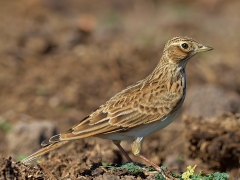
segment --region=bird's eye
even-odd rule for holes
[[[188,44],[187,43],[183,43],[181,46],[183,47],[181,48],[187,49],[188,48]]]

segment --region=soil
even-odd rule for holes
[[[193,158],[200,158],[204,163],[208,163],[208,168],[219,170],[223,172],[230,171],[235,171],[235,176],[239,177],[240,173],[239,169],[240,153],[240,149],[239,145],[240,139],[240,134],[238,130],[240,127],[240,114],[225,114],[219,117],[209,118],[194,117],[194,118],[185,117],[184,120],[187,130],[185,134],[187,144],[186,145],[187,149],[188,157]]]
[[[131,84],[146,77],[155,67],[161,55],[164,44],[169,39],[175,36],[190,36],[204,44],[214,47],[214,51],[193,57],[186,67],[188,90],[208,84],[215,86],[214,91],[221,89],[221,93],[197,94],[199,100],[195,101],[190,101],[193,105],[190,111],[200,113],[192,108],[211,104],[211,97],[216,94],[221,95],[214,102],[224,97],[224,106],[216,110],[207,112],[215,120],[224,108],[230,113],[237,113],[239,109],[236,99],[240,91],[239,64],[240,30],[239,15],[240,3],[236,0],[228,1],[218,0],[210,1],[204,0],[198,1],[182,0],[164,1],[156,0],[148,1],[94,0],[90,1],[76,0],[67,1],[59,0],[29,0],[15,1],[1,0],[0,6],[0,134],[0,153],[2,157],[0,161],[0,179],[52,179],[153,179],[155,175],[137,174],[132,174],[124,170],[111,171],[104,169],[104,164],[119,166],[126,161],[113,144],[105,140],[94,138],[85,139],[73,142],[43,157],[40,165],[24,165],[18,162],[20,155],[30,155],[22,151],[15,154],[10,154],[8,146],[10,140],[6,138],[16,124],[20,122],[28,123],[46,121],[55,122],[58,133],[67,130],[119,91]],[[205,174],[217,171],[225,171],[229,173],[232,179],[240,178],[239,162],[226,161],[226,158],[239,158],[239,149],[236,145],[239,135],[236,128],[228,131],[216,128],[214,132],[219,138],[206,139],[195,130],[202,127],[209,129],[210,122],[205,122],[205,118],[190,117],[184,122],[182,118],[186,111],[186,106],[177,120],[165,129],[146,138],[143,147],[143,153],[157,164],[167,166],[169,170],[178,173],[184,172],[188,165],[197,165],[197,171],[204,170]],[[199,151],[200,143],[195,150],[189,148],[190,144],[195,137],[201,138],[201,144],[206,142],[211,150]],[[123,146],[135,162],[145,163],[132,156],[129,142],[124,142]],[[219,121],[238,120],[238,115],[220,116]],[[213,148],[220,141],[225,148],[225,143],[230,143],[232,149],[225,149]],[[27,140],[15,138],[11,142],[22,142]],[[212,162],[215,157],[219,161],[217,165]],[[204,122],[194,124],[195,129],[191,130],[193,122]],[[224,141],[233,138],[233,142]],[[221,156],[213,156],[221,152]],[[220,126],[216,123],[213,127]],[[195,107],[194,103],[200,104]],[[25,148],[33,149],[31,146]]]

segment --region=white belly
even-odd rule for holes
[[[126,140],[131,140],[135,139],[139,137],[145,137],[148,135],[158,131],[164,128],[174,121],[178,114],[179,110],[177,110],[177,111],[163,119],[155,122],[143,125],[138,126],[128,130],[124,132],[118,132],[106,134],[100,135],[98,137],[106,139],[115,140],[121,140],[119,141]]]

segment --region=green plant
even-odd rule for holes
[[[47,96],[48,94],[48,92],[46,88],[42,87],[38,87],[36,91],[37,95],[42,96]]]
[[[11,124],[4,120],[0,122],[0,129],[1,129],[6,132],[10,131],[12,127]]]
[[[196,166],[196,164],[194,167],[190,166],[188,166],[186,172],[185,171],[182,175],[182,179],[185,180],[225,180],[229,179],[229,175],[226,173],[222,173],[216,172],[212,174],[207,174],[206,176],[202,176],[202,173],[201,172],[197,174],[194,173]]]
[[[27,157],[26,155],[19,155],[17,158],[18,161],[20,161]]]
[[[222,173],[216,172],[212,174],[207,174],[206,176],[202,175],[202,172],[196,173],[195,172],[196,165],[194,166],[188,166],[185,173],[184,171],[182,174],[182,175],[171,173],[172,177],[173,177],[180,180],[227,180],[229,179],[229,175],[226,173]],[[130,172],[136,174],[143,173],[143,169],[142,171],[141,167],[145,167],[146,166],[142,164],[132,163],[126,163],[119,167],[111,166],[107,166],[108,169],[113,170],[121,170],[125,169]],[[155,179],[158,180],[165,180],[165,179],[160,173],[156,173],[158,174],[155,174]],[[151,166],[146,168],[147,171],[157,171],[152,167]],[[165,166],[161,166],[161,167],[166,173],[167,169]]]
[[[193,174],[194,176],[194,170],[195,172],[196,164],[194,167],[190,166],[187,167],[187,171],[182,174],[182,179],[185,180],[192,180],[190,178]]]
[[[136,165],[133,163],[126,163],[121,166],[119,167],[113,167],[113,166],[109,169],[113,170],[118,169],[116,170],[121,170],[125,169],[130,172],[133,173],[137,173],[137,174],[142,172],[142,169],[141,169]]]
[[[165,178],[160,174],[156,174],[155,176],[156,180],[165,180]]]
[[[108,162],[102,162],[102,166],[106,167],[110,165],[109,164]]]

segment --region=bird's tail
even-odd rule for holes
[[[57,142],[47,145],[41,149],[31,155],[27,157],[20,162],[25,163],[27,163],[37,158],[42,155],[43,155],[52,150],[58,148],[63,145],[69,142],[70,141],[60,141],[58,142]]]

